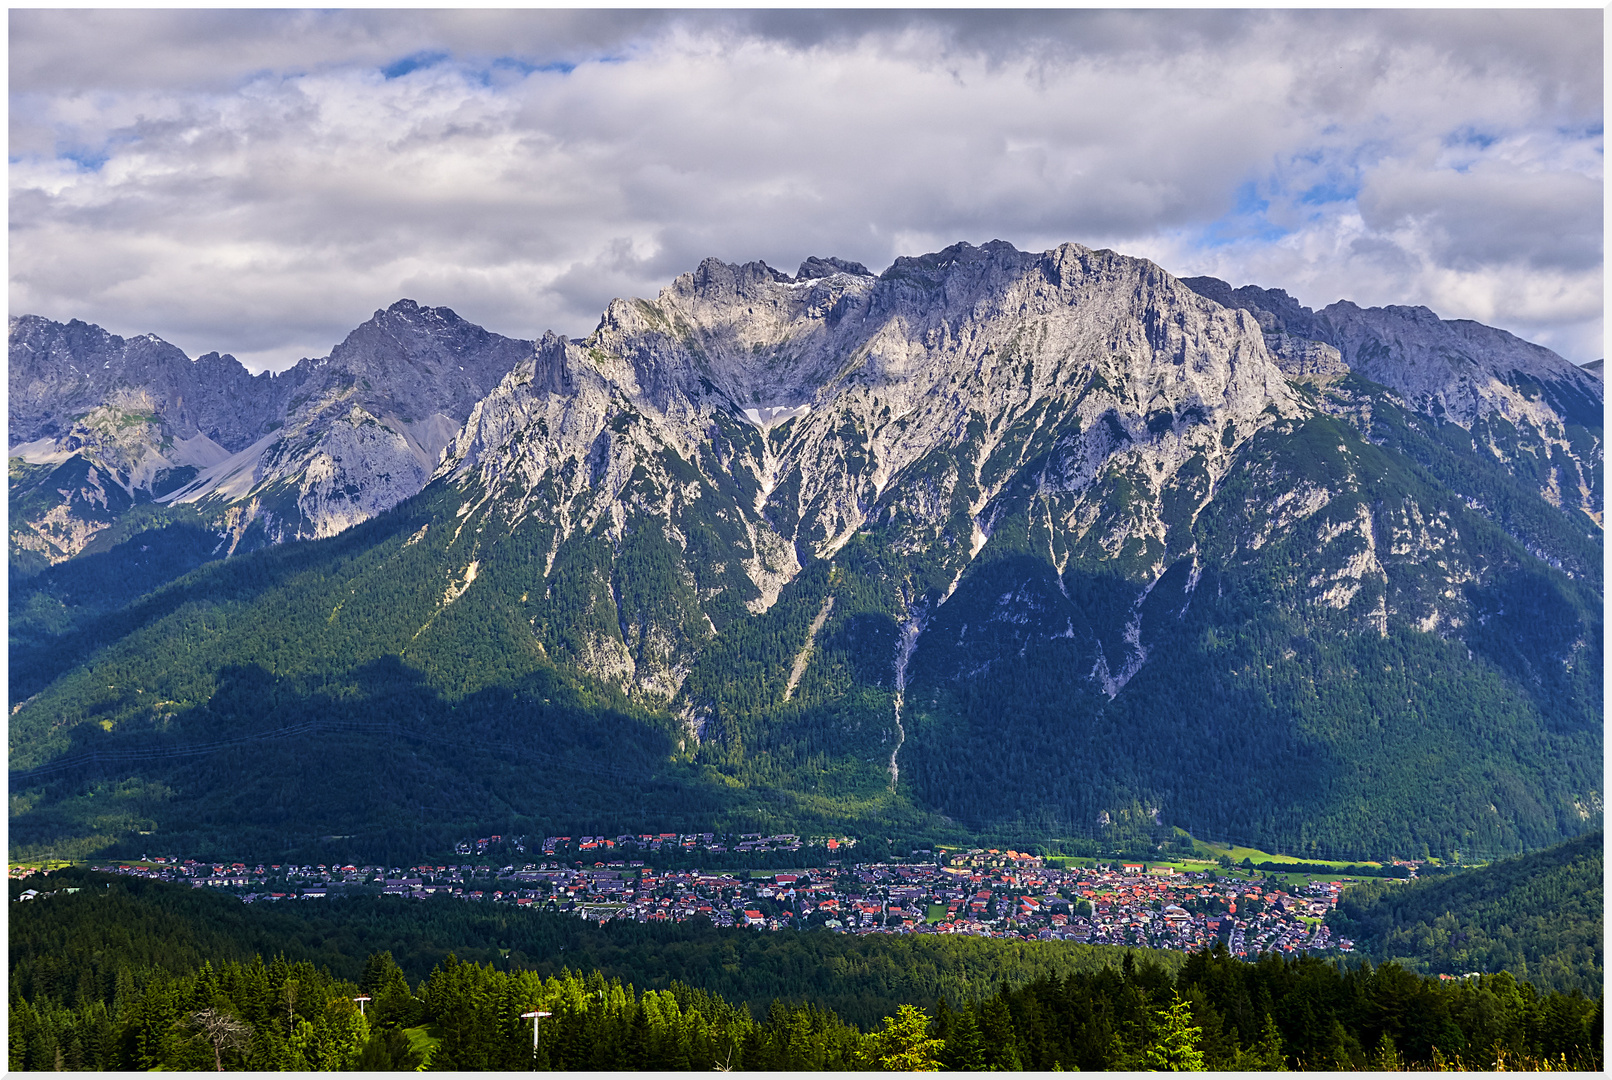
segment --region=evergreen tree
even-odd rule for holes
[[[1242,1071],[1284,1071],[1288,1068],[1282,1035],[1273,1017],[1266,1012],[1258,1044],[1237,1054],[1237,1070]]]
[[[939,1071],[943,1066],[938,1056],[945,1043],[929,1036],[929,1017],[914,1005],[903,1004],[895,1016],[885,1017],[883,1029],[868,1036],[863,1048],[862,1059],[865,1068],[882,1071]]]
[[[386,1028],[375,1031],[354,1063],[354,1069],[362,1072],[383,1071],[417,1071],[424,1063],[422,1056],[414,1050],[407,1036],[397,1028]]]
[[[937,1011],[937,1032],[943,1039],[945,1045],[941,1055],[943,1063],[949,1071],[981,1071],[987,1066],[979,1027],[972,1009],[951,1010],[943,996]]]
[[[1007,995],[1005,991],[979,1006],[981,1040],[983,1044],[985,1067],[993,1071],[1020,1071],[1022,1067],[1012,1016],[1005,1000]]]
[[[1372,1059],[1372,1068],[1377,1071],[1403,1071],[1404,1066],[1390,1034],[1385,1031],[1381,1036],[1377,1050]]]
[[[1144,1055],[1145,1067],[1151,1071],[1205,1071],[1204,1054],[1198,1049],[1202,1033],[1200,1028],[1193,1025],[1189,1002],[1175,994],[1170,1005],[1156,1013],[1158,1028],[1154,1041]]]

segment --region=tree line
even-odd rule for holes
[[[1301,1070],[1602,1067],[1602,1002],[1580,992],[1543,994],[1505,974],[1443,984],[1392,965],[1345,970],[1311,958],[1287,959],[1270,953],[1246,964],[1219,947],[1193,955],[1174,977],[1151,960],[1035,981],[966,1006],[903,1004],[866,1032],[812,1001],[774,1000],[758,1020],[747,1007],[678,981],[663,990],[641,989],[598,972],[507,970],[448,957],[413,989],[389,953],[370,955],[356,984],[305,961],[208,962],[183,975],[156,968],[120,972],[108,994],[28,995],[12,983],[8,1065],[13,1070],[554,1070],[1096,1070]]]
[[[1191,956],[1061,943],[717,930],[709,925],[590,927],[575,919],[458,902],[336,901],[326,909],[261,909],[159,882],[123,881],[71,870],[34,879],[54,895],[12,906],[9,1064],[12,1069],[591,1069],[1222,1069],[1229,1070],[1561,1066],[1600,1069],[1603,1004],[1599,993],[1543,991],[1504,972],[1464,979],[1425,977],[1393,963],[1377,966],[1267,954],[1247,963],[1218,946]],[[545,1012],[534,1057],[530,1012]]]

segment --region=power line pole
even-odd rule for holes
[[[521,1014],[521,1018],[533,1020],[533,1036],[532,1053],[535,1063],[539,1041],[539,1026],[541,1018],[551,1017],[552,1013],[547,1011],[534,1011]]]

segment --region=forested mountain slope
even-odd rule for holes
[[[1349,889],[1343,896],[1334,919],[1340,933],[1350,935],[1376,958],[1395,961],[1415,970],[1455,975],[1509,971],[1545,989],[1601,994],[1604,984],[1604,833],[1598,831],[1549,848],[1448,877],[1440,877],[1400,886],[1372,882]]]
[[[901,260],[877,277],[855,264],[810,259],[796,275],[709,260],[651,300],[615,301],[585,341],[546,337],[473,409],[422,493],[334,538],[209,565],[69,630],[13,620],[13,844],[39,845],[148,831],[275,845],[326,833],[423,842],[442,820],[585,822],[631,830],[650,812],[740,821],[888,823],[885,828],[1021,835],[1097,835],[1174,823],[1197,834],[1321,856],[1519,851],[1597,827],[1601,813],[1601,531],[1595,517],[1542,491],[1537,470],[1325,352],[1325,342],[1272,348],[1256,313],[1202,296],[1150,263],[1071,244],[1037,255],[998,242]],[[1580,409],[1584,469],[1598,469],[1600,431]]]

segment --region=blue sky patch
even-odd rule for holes
[[[448,53],[441,51],[422,51],[397,60],[381,69],[383,76],[389,80],[401,77],[414,71],[433,66],[448,58]]]
[[[1236,198],[1236,213],[1240,215],[1257,214],[1262,214],[1269,209],[1269,201],[1260,197],[1256,185],[1250,181],[1243,184],[1238,188]]]
[[[1360,184],[1355,180],[1329,179],[1304,190],[1297,197],[1297,202],[1304,205],[1315,206],[1354,200],[1359,194]]]
[[[1490,147],[1499,140],[1499,136],[1479,131],[1473,128],[1467,127],[1451,133],[1445,140],[1445,146],[1470,146],[1482,150]]]
[[[465,71],[466,77],[474,80],[484,86],[491,86],[496,83],[503,84],[537,73],[557,73],[563,75],[570,75],[578,65],[567,61],[553,61],[538,63],[512,56],[495,57],[484,65],[471,68]]]
[[[1256,184],[1251,181],[1238,186],[1234,210],[1202,227],[1193,243],[1199,249],[1213,249],[1251,241],[1269,243],[1287,235],[1292,231],[1269,220],[1267,216],[1270,204],[1268,199],[1262,197]]]
[[[57,154],[58,159],[72,162],[82,172],[98,172],[109,159],[110,155],[104,150],[92,150],[85,148],[74,148],[70,149],[58,149]]]

